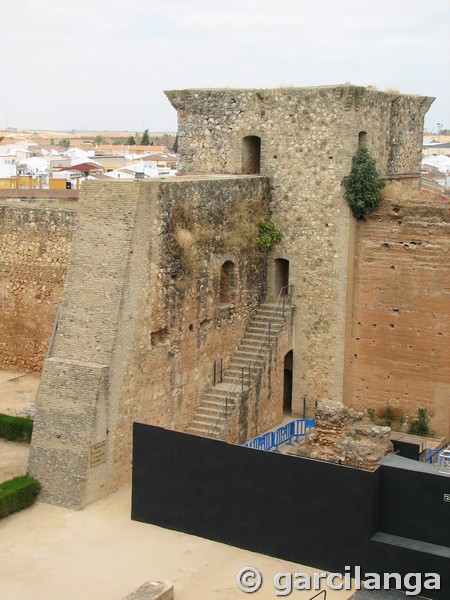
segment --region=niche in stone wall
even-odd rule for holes
[[[363,131],[360,131],[358,135],[358,148],[366,148],[367,146],[367,132]]]
[[[221,268],[220,289],[220,304],[230,304],[234,302],[236,289],[236,269],[235,265],[232,261],[228,260],[223,263]]]
[[[257,136],[245,136],[242,141],[242,173],[247,174],[260,174],[261,149],[261,138]]]
[[[167,328],[163,328],[163,329],[157,331],[151,332],[151,345],[156,347],[164,345],[168,343],[169,341],[169,333]]]

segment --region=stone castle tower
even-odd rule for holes
[[[350,172],[352,158],[360,145],[365,145],[376,160],[379,173],[388,181],[401,180],[410,188],[419,190],[424,116],[434,98],[385,93],[351,85],[309,88],[283,88],[268,90],[194,90],[165,92],[178,113],[179,147],[182,158],[181,173],[258,173],[271,178],[273,188],[271,205],[275,224],[282,230],[283,238],[270,257],[268,276],[269,294],[275,299],[282,284],[293,283],[296,314],[294,325],[292,365],[293,373],[292,408],[294,414],[302,415],[305,404],[311,416],[316,399],[345,400],[345,374],[349,329],[351,325],[355,221],[343,197],[341,179]]]
[[[265,299],[275,300],[284,286],[293,285],[293,326],[274,356],[236,438],[255,435],[276,423],[282,412],[283,392],[289,372],[290,410],[294,416],[310,416],[319,399],[346,400],[349,392],[347,378],[352,324],[356,223],[344,199],[340,180],[350,172],[352,158],[359,145],[366,145],[375,158],[381,175],[415,195],[419,187],[423,119],[432,98],[386,93],[349,85],[311,88],[263,90],[201,90],[165,92],[178,113],[181,177],[148,181],[89,182],[82,188],[60,319],[52,358],[45,360],[29,464],[30,472],[42,482],[42,500],[78,508],[104,495],[131,478],[131,424],[136,421],[184,431],[216,373],[216,364],[227,366],[243,338],[248,323]],[[284,238],[267,257],[255,254],[255,228],[269,209]],[[223,281],[232,282],[232,294],[223,294]]]

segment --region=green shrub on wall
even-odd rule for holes
[[[0,484],[0,517],[5,517],[13,513],[23,509],[31,505],[36,498],[40,490],[40,485],[38,481],[29,475],[23,475],[4,482]]]
[[[259,233],[257,238],[257,242],[260,250],[264,252],[268,252],[271,248],[274,243],[279,243],[282,238],[281,231],[277,230],[269,214],[266,214],[263,221],[259,223]]]
[[[31,440],[33,425],[33,421],[29,419],[0,414],[0,437],[10,441],[30,442]]]
[[[379,203],[381,196],[381,191],[385,185],[384,181],[380,177],[377,170],[375,161],[366,148],[359,148],[352,160],[352,168],[349,175],[345,176],[342,180],[341,184],[345,191],[344,196],[356,218],[361,218],[366,214],[374,211]]]

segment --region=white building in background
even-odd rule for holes
[[[428,176],[445,190],[450,189],[450,156],[442,155],[437,155],[427,156],[422,159],[422,171],[429,174]]]
[[[64,152],[64,156],[70,157],[72,161],[78,161],[78,164],[85,161],[90,161],[89,152],[79,148],[75,147],[69,149]]]
[[[16,158],[12,156],[0,156],[0,179],[5,178],[10,178],[16,176]]]
[[[30,157],[17,162],[17,168],[18,174],[37,176],[44,176],[48,175],[51,171],[51,167],[50,162],[48,159],[41,157]]]

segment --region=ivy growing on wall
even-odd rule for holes
[[[349,175],[345,176],[342,180],[341,184],[345,191],[344,196],[356,218],[362,218],[365,214],[375,211],[381,197],[381,191],[384,187],[385,183],[380,177],[376,167],[376,162],[365,147],[359,148],[352,160],[352,167]]]
[[[270,214],[266,213],[264,220],[259,223],[259,233],[257,238],[257,242],[260,250],[266,253],[270,250],[273,244],[280,242],[282,238],[282,234],[275,226],[271,218]]]

